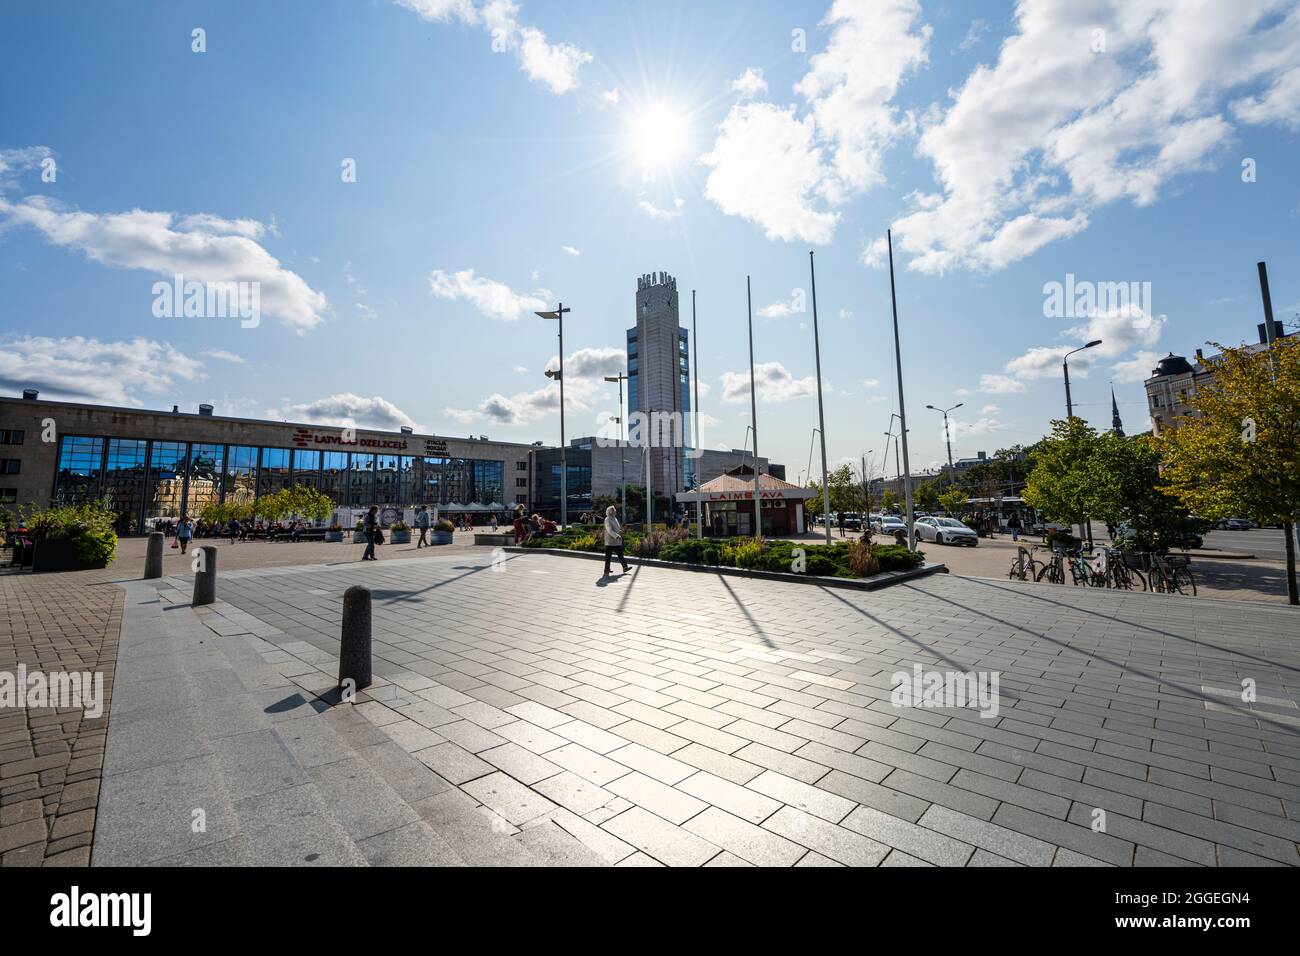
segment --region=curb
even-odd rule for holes
[[[720,566],[703,565],[630,557],[628,562],[636,566],[655,567],[748,578],[799,583],[864,591],[870,591],[940,572],[948,573],[947,567],[941,563],[927,562],[919,567],[905,571],[886,571],[868,579],[855,579],[776,572]],[[543,554],[603,561],[603,554],[565,549],[535,548],[508,546],[503,549],[508,553]]]

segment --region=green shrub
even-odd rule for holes
[[[718,564],[719,557],[717,547],[709,546],[702,551],[702,563],[713,566]]]
[[[879,545],[875,548],[881,571],[901,571],[908,570],[918,567],[923,563],[924,555],[922,551],[911,551],[904,545],[890,544],[892,545]]]
[[[448,519],[444,518],[434,522],[432,528],[434,531],[446,533],[453,533],[455,529],[453,522]]]
[[[763,558],[764,550],[764,542],[762,538],[753,538],[736,545],[734,551],[734,559],[736,567],[751,569],[758,567]]]
[[[114,560],[117,538],[115,531],[117,514],[109,508],[107,500],[51,508],[28,516],[26,523],[34,540],[62,540],[72,542],[79,561],[90,564],[108,563]]]

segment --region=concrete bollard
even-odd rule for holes
[[[195,549],[194,565],[195,569],[192,602],[192,606],[208,605],[214,602],[216,596],[217,548],[213,546],[205,546]]]
[[[148,537],[143,579],[156,579],[162,577],[163,569],[163,557],[165,545],[165,537],[163,533],[155,531],[150,533]]]
[[[344,597],[339,665],[339,685],[346,690],[356,691],[368,687],[372,681],[371,592],[367,587],[353,585],[345,591]],[[349,680],[353,681],[349,689],[344,683]]]

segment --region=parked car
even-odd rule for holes
[[[872,527],[873,531],[880,534],[891,535],[900,530],[906,533],[906,525],[901,519],[896,516],[890,515],[884,515],[877,518]]]
[[[1250,530],[1255,527],[1255,523],[1248,519],[1239,517],[1227,518],[1223,523],[1224,530],[1237,531],[1241,531]]]
[[[975,547],[978,543],[978,536],[975,531],[956,519],[928,516],[915,521],[915,527],[918,538],[923,541],[933,541],[938,544],[961,544]]]
[[[846,530],[860,530],[862,526],[861,514],[854,512],[845,512],[843,516],[843,525]]]

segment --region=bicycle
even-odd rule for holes
[[[1189,566],[1190,562],[1186,556],[1152,554],[1152,568],[1150,574],[1151,590],[1160,593],[1187,595],[1189,588],[1191,596],[1196,596],[1197,592],[1195,581]]]
[[[1148,590],[1147,580],[1143,573],[1143,569],[1148,566],[1145,560],[1146,556],[1140,553],[1119,551],[1115,549],[1109,549],[1113,557],[1111,564],[1115,587],[1127,590],[1133,590],[1136,582],[1138,589],[1144,591]]]
[[[1031,581],[1037,581],[1040,570],[1044,567],[1043,563],[1035,559],[1032,551],[1020,546],[1017,550],[1017,556],[1010,569],[1008,576],[1010,580]]]
[[[1063,584],[1065,580],[1065,571],[1064,552],[1054,546],[1052,555],[1037,573],[1034,580],[1038,582],[1044,582],[1054,584]]]

